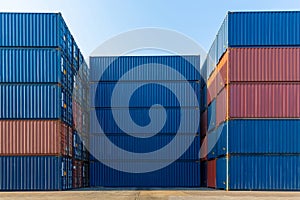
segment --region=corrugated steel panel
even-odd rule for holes
[[[229,171],[228,177],[229,183],[223,178],[226,178],[226,168],[220,167],[220,171],[217,172],[220,178],[219,181],[228,184],[228,189],[231,190],[299,190],[300,188],[300,169],[299,171],[300,155],[263,155],[259,156],[255,155],[242,155],[238,156],[234,155],[229,157],[228,165]],[[220,165],[224,166],[224,162]]]
[[[15,49],[5,48],[0,50],[0,63],[1,67],[0,72],[0,83],[60,83],[66,88],[70,90],[73,84],[68,82],[68,76],[73,80],[73,71],[70,64],[60,51],[56,49],[38,48],[17,48]]]
[[[207,159],[211,160],[216,158],[217,156],[217,147],[216,142],[217,144],[217,138],[215,138],[219,135],[217,134],[218,129],[214,129],[214,130],[208,133],[205,140],[207,141],[207,145],[206,143],[207,149]]]
[[[225,157],[221,157],[221,158],[216,159],[216,188],[219,189],[226,189],[226,185],[227,181],[226,176],[227,170],[227,166],[226,159]]]
[[[201,158],[201,161],[204,161],[208,159],[207,154],[208,156],[208,137],[203,137],[205,138],[201,138],[201,150],[200,154]]]
[[[227,152],[231,154],[249,153],[252,154],[275,154],[273,153],[282,154],[300,154],[300,148],[299,144],[300,138],[299,132],[300,132],[300,119],[291,120],[277,119],[275,120],[234,120],[226,122],[222,130],[218,130],[222,133],[221,134],[217,144],[216,143],[217,152],[217,156],[225,155]],[[228,136],[228,151],[227,148],[227,134]]]
[[[73,132],[73,152],[74,150],[73,154],[75,159],[82,160],[83,144],[82,139],[79,133],[75,130]]]
[[[300,12],[235,12],[231,12],[227,15],[229,16],[228,23],[229,21],[228,27],[229,31],[228,38],[228,42],[230,47],[239,46],[299,46],[300,44],[299,32],[300,28]]]
[[[300,79],[300,48],[229,48],[229,81],[233,82],[236,81],[251,82],[249,81],[269,82],[278,81],[293,82],[291,81],[298,82]]]
[[[181,122],[187,123],[187,125],[181,128],[180,133],[190,133],[195,130],[195,126],[200,126],[195,124],[195,119],[199,119],[200,115],[200,111],[198,109],[180,108],[155,108],[151,110],[151,116],[153,116],[153,119],[164,121],[166,119],[164,126],[158,133],[175,133],[180,130],[178,130]],[[113,133],[125,133],[119,127],[116,123],[115,119],[121,120],[121,123],[127,126],[126,129],[132,129],[131,124],[125,124],[128,120],[127,113],[128,109],[114,108],[114,113],[116,113],[115,118],[112,113],[112,109],[99,109],[91,110],[90,125],[91,130],[90,133],[104,133],[108,134]],[[130,108],[129,112],[132,119],[135,123],[141,126],[145,126],[149,124],[151,120],[149,116],[149,108]],[[197,133],[200,134],[200,127],[198,127]],[[186,119],[180,119],[184,116],[187,116]],[[153,129],[152,131],[149,127],[149,133],[152,133]],[[166,118],[164,118],[164,113],[166,113]],[[195,132],[191,133],[195,135]]]
[[[90,183],[89,176],[89,162],[84,162],[83,165],[83,169],[82,167],[83,173],[83,187],[89,187]]]
[[[21,157],[15,156],[11,157],[1,156],[0,159],[0,189],[3,190],[58,190],[67,189],[71,188],[72,184],[68,179],[68,173],[72,167],[69,163],[69,159],[58,157],[47,156],[45,157],[35,156],[31,156]]]
[[[200,56],[121,56],[119,57],[91,57],[90,60],[90,81],[94,82],[103,81],[119,81],[124,74],[137,67],[144,65],[142,70],[131,71],[127,78],[123,78],[122,80],[127,81],[144,81],[173,80],[178,81],[178,76],[174,74],[170,74],[166,71],[160,69],[164,66],[174,69],[188,80],[194,80],[201,81],[200,68]]]
[[[262,84],[258,83],[250,83],[244,84],[238,83],[240,84],[233,84],[229,86],[230,90],[229,91],[229,117],[232,118],[300,118],[300,84],[284,83],[266,83]]]
[[[0,46],[3,47],[57,47],[61,49],[67,57],[69,61],[73,64],[73,43],[75,43],[71,34],[62,17],[60,13],[0,13]]]
[[[90,84],[90,90],[91,94],[95,94],[95,96],[91,98],[91,107],[150,107],[156,104],[159,104],[165,107],[200,107],[200,82],[191,82],[187,83],[181,82],[155,82],[151,83],[137,82],[125,82],[121,83],[109,82],[102,83],[96,84]],[[130,98],[129,105],[124,99],[128,95],[129,91],[135,91]],[[113,93],[117,86],[119,93],[116,95],[121,98],[116,98],[112,99]],[[185,98],[185,102],[179,102],[176,96]],[[189,92],[192,87],[192,93]],[[115,103],[112,106],[112,100]]]
[[[71,125],[72,123],[72,106],[71,102],[72,98],[67,92],[57,85],[32,85],[34,84],[22,85],[12,84],[10,85],[0,85],[0,118],[5,119],[61,119]]]
[[[200,162],[175,162],[168,166],[164,168],[157,171],[146,173],[127,173],[118,171],[110,168],[106,166],[99,162],[90,162],[90,180],[91,187],[99,186],[110,187],[200,187]],[[136,167],[139,167],[140,163],[136,163]],[[123,162],[119,164],[127,165]]]
[[[209,132],[215,128],[216,126],[216,100],[213,100],[211,104],[208,107],[208,132]]]
[[[91,158],[92,160],[100,158],[104,160],[119,160],[119,158],[124,158],[131,159],[127,157],[123,151],[117,155],[116,154],[104,138],[105,136],[116,146],[129,152],[144,153],[153,152],[163,148],[167,145],[176,137],[178,137],[178,141],[175,142],[172,147],[173,147],[169,152],[165,154],[165,157],[161,158],[154,158],[155,161],[158,161],[162,159],[166,160],[175,159],[180,155],[181,155],[178,159],[179,160],[199,160],[200,140],[200,136],[191,135],[187,135],[181,134],[182,135],[175,134],[171,134],[165,135],[161,134],[148,138],[139,138],[130,136],[126,134],[116,134],[112,135],[108,135],[104,136],[96,135],[90,135],[90,146],[89,150],[94,157]],[[193,138],[192,142],[188,149],[182,155],[181,154],[180,147],[184,144],[188,143]]]
[[[0,120],[0,155],[68,155],[71,151],[70,147],[68,143],[69,134],[73,134],[70,130],[71,128],[59,121],[45,120]]]
[[[206,110],[201,114],[200,121],[200,131],[201,137],[203,137],[207,134],[208,126],[208,117],[207,110]]]
[[[259,46],[264,47],[273,46],[300,46],[300,41],[299,37],[300,29],[300,12],[296,11],[286,11],[282,12],[229,12],[225,18],[209,51],[208,56],[211,60],[209,61],[207,73],[209,77],[228,47],[255,47]]]
[[[216,98],[217,94],[217,80],[216,73],[212,73],[214,74],[208,79],[207,86],[207,103],[208,105]]]
[[[216,160],[209,160],[211,161],[207,161],[207,187],[216,188]]]

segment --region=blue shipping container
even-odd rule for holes
[[[145,173],[128,173],[115,170],[104,165],[100,162],[90,162],[90,186],[93,187],[97,186],[110,187],[200,187],[200,162],[174,162],[170,165],[162,169],[153,172]],[[136,163],[136,167],[139,167],[140,163]],[[126,163],[119,163],[123,165],[126,165]],[[148,164],[151,165],[151,163]]]
[[[208,54],[207,60],[213,61],[208,64],[208,78],[211,73],[228,47],[239,47],[276,46],[300,46],[300,11],[286,11],[280,12],[229,12],[224,21],[214,41]]]
[[[199,108],[200,104],[200,83],[198,82],[155,82],[151,83],[139,82],[124,82],[116,84],[115,82],[102,82],[98,84],[91,84],[90,89],[91,94],[96,96],[91,96],[91,107],[150,107],[156,104],[159,104],[165,107],[195,107]],[[133,91],[132,95],[128,97],[129,102],[128,103],[124,100],[129,93],[129,91]],[[113,94],[118,95],[113,99]]]
[[[74,84],[68,80],[73,80],[73,71],[71,65],[58,49],[53,49],[40,48],[32,49],[25,49],[19,48],[13,49],[5,48],[0,50],[0,83],[59,83],[63,85],[66,89],[71,90]]]
[[[12,85],[0,85],[0,119],[60,119],[72,126],[72,97],[63,89],[57,85],[52,84],[48,85],[43,84],[39,85],[30,84],[26,85],[10,84]]]
[[[68,58],[71,63],[73,60],[73,38],[60,13],[0,13],[0,47],[57,47],[61,49]]]
[[[39,156],[31,156],[21,157],[15,156],[9,157],[3,156],[5,157],[0,157],[0,190],[17,190],[63,190],[72,188],[72,159],[67,158],[48,156],[43,157]]]
[[[104,136],[98,135],[90,135],[90,147],[89,149],[92,155],[92,160],[96,158],[111,160],[117,160],[125,158],[124,152],[122,152],[118,155],[110,148],[110,144],[106,141],[104,137],[108,137],[109,141],[118,147],[129,152],[142,153],[154,152],[155,151],[161,149],[172,142],[175,137],[179,138],[174,144],[172,149],[162,158],[154,158],[154,160],[165,159],[163,160],[177,159],[178,155],[181,155],[177,160],[199,160],[200,136],[182,134],[174,135],[166,135],[160,134],[153,136],[149,138],[139,138],[130,136],[126,134],[112,134]],[[191,140],[191,144],[186,151],[182,156],[179,147],[181,147],[185,144],[188,144]]]
[[[230,190],[300,190],[300,170],[299,166],[300,160],[300,155],[230,155],[228,162],[225,157],[217,159],[217,170],[216,174],[217,184],[217,188],[222,189],[226,188]],[[226,172],[228,167],[228,173]]]
[[[183,77],[184,80],[197,81],[201,81],[200,68],[200,56],[122,56],[120,57],[91,57],[90,60],[91,73],[90,74],[90,81],[94,82],[105,81],[156,81],[161,80],[165,81],[168,80],[179,81],[180,79],[178,73]],[[162,69],[167,69],[170,68],[176,71],[177,73],[170,73],[169,71]],[[128,73],[126,77],[122,77],[125,73]],[[165,68],[166,66],[169,68]]]
[[[232,120],[225,123],[218,127],[219,131],[221,134],[215,147],[216,156],[220,156],[224,155],[228,152],[230,154],[296,154],[300,154],[300,144],[299,146],[300,138],[300,120],[286,119],[266,119],[262,120],[256,119],[258,120]],[[228,138],[228,146],[227,143],[227,136]]]
[[[149,113],[149,108],[130,108],[128,113],[128,109],[124,108],[120,108],[106,109],[101,108],[95,109],[90,111],[90,127],[91,129],[90,133],[104,133],[108,134],[113,133],[124,133],[125,129],[128,133],[132,131],[134,125],[131,124],[134,123],[138,126],[144,127],[150,124],[156,124],[156,126],[162,126],[162,129],[156,130],[159,128],[151,126],[145,132],[145,129],[143,133],[151,133],[155,130],[160,133],[183,133],[200,134],[200,110],[193,108],[173,108],[153,108]],[[120,122],[122,126],[120,128],[116,121]],[[130,117],[133,122],[131,123],[131,120],[127,118]],[[184,125],[180,126],[181,122]],[[130,116],[127,115],[129,112]]]

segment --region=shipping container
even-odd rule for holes
[[[70,64],[60,50],[48,48],[2,48],[0,51],[0,63],[1,67],[0,72],[0,83],[60,83],[64,87],[69,90],[73,87],[73,84],[68,82],[68,77],[73,77],[73,71]]]
[[[69,163],[71,159],[67,158],[50,156],[27,156],[23,157],[15,156],[0,156],[0,190],[4,191],[39,190],[63,190],[72,188],[72,183],[69,178],[70,174],[70,170],[72,173],[72,163]]]
[[[224,188],[230,190],[300,190],[300,169],[299,171],[300,155],[232,155],[228,158],[221,158],[217,160],[217,178],[218,188]]]
[[[80,134],[81,133],[78,133],[75,129],[73,132],[73,149],[74,153],[73,151],[74,158],[78,160],[82,160],[83,144],[82,138]]]
[[[205,85],[200,91],[200,110],[202,114],[206,109],[207,111],[207,88]]]
[[[83,165],[82,169],[83,171],[83,181],[82,179],[83,183],[83,187],[89,187],[90,183],[89,176],[89,162],[84,162]]]
[[[91,107],[108,107],[106,108],[115,107],[150,107],[156,104],[166,107],[195,107],[199,109],[200,105],[200,82],[175,82],[177,81],[159,82],[159,81],[148,83],[134,81],[136,82],[124,82],[120,83],[116,82],[102,82],[90,85],[90,91],[93,96],[91,98]],[[128,97],[128,103],[126,100]]]
[[[228,102],[229,106],[228,111],[228,118],[300,118],[300,84],[298,83],[295,84],[291,83],[266,83],[262,84],[258,83],[246,83],[244,84],[231,84],[229,87],[229,95]]]
[[[109,81],[177,81],[183,80],[194,81],[201,81],[200,68],[200,56],[193,56],[131,56],[109,57],[91,57],[90,60],[90,82]]]
[[[178,108],[173,108],[128,108],[130,109],[122,108],[118,108],[108,109],[98,108],[91,111],[90,123],[91,129],[90,133],[104,133],[108,134],[113,133],[122,133],[126,132],[129,133],[134,131],[141,130],[141,133],[147,133],[152,134],[154,130],[158,133],[185,133],[200,134],[200,114],[198,109],[184,108]],[[146,128],[142,128],[134,129],[137,125],[142,127],[146,126]],[[129,116],[133,120],[130,124],[129,122],[132,121],[128,119]],[[184,124],[180,126],[181,122]],[[147,125],[151,124],[151,126]]]
[[[208,132],[212,131],[216,126],[216,100],[213,100],[211,104],[208,107]]]
[[[170,144],[170,148],[164,154],[162,153],[159,155],[162,157],[153,157],[145,158],[153,161],[177,159],[180,160],[192,160],[194,161],[199,160],[200,140],[200,136],[196,136],[191,134],[160,134],[147,138],[141,138],[130,136],[126,134],[95,135],[91,134],[89,139],[90,141],[90,147],[89,149],[92,155],[91,160],[99,159],[106,160],[111,160],[130,159],[134,160],[134,157],[130,157],[126,156],[126,152],[120,152],[116,153],[114,149],[111,147],[111,143],[120,148],[128,152],[143,153],[147,153],[157,151],[162,149],[166,146]],[[183,148],[187,148],[185,152],[181,152]],[[142,136],[144,134],[139,134]],[[109,141],[108,143],[107,138]]]
[[[145,173],[128,173],[119,171],[106,166],[100,162],[90,162],[90,180],[91,187],[99,186],[108,187],[167,187],[200,187],[200,162],[174,162],[170,165],[166,167],[156,171]],[[138,168],[146,163],[136,162],[134,167]],[[119,165],[127,165],[127,162],[120,162]],[[149,162],[148,165],[152,165]]]
[[[0,85],[0,118],[3,119],[60,119],[72,126],[72,98],[68,92],[63,89],[59,85],[53,84],[25,84],[21,85],[17,84],[12,84],[8,85]]]
[[[43,47],[60,48],[68,58],[68,60],[73,61],[73,42],[72,36],[62,17],[60,13],[0,13],[0,47],[36,47],[38,48]]]
[[[221,79],[217,81],[220,87],[217,89],[217,93],[225,86],[223,85],[232,82],[298,82],[300,79],[300,48],[292,47],[288,48],[284,47],[273,47],[271,48],[228,48],[226,52],[222,58],[217,66],[217,70],[212,74],[218,74]]]
[[[209,106],[211,102],[216,98],[217,94],[217,78],[216,73],[212,73],[214,74],[210,77],[209,78],[207,82],[207,103]]]
[[[208,64],[208,70],[207,72],[208,78],[213,71],[228,47],[268,47],[289,46],[293,47],[296,46],[300,46],[300,41],[299,37],[300,29],[300,12],[296,11],[284,11],[282,12],[229,12],[224,21],[212,45],[208,54],[207,61],[212,60]]]
[[[201,142],[200,153],[200,157],[201,161],[205,161],[209,158],[207,157],[208,153],[208,137],[203,137],[205,138],[201,138]]]
[[[252,120],[231,120],[227,122],[218,128],[221,134],[216,145],[217,156],[221,156],[227,154],[227,153],[232,154],[300,154],[300,148],[299,144],[300,138],[300,119],[289,120],[291,119],[274,119],[262,120],[254,119]]]
[[[221,91],[216,100],[217,104],[216,121],[217,125],[228,119],[238,119],[245,118],[243,119],[260,118],[275,118],[273,119],[282,118],[300,118],[300,83],[292,83],[270,82],[266,83],[254,82],[251,83],[233,83],[227,86]]]
[[[59,121],[49,120],[0,120],[0,155],[15,155],[54,155],[61,156],[59,155],[69,156],[72,149],[69,144],[69,135],[72,135],[71,128],[65,124]]]
[[[216,188],[216,160],[211,160],[207,161],[207,187],[214,188]]]

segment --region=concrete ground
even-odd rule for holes
[[[193,190],[140,190],[105,190],[101,191],[97,190],[91,190],[89,191],[73,191],[51,192],[0,192],[0,200],[4,200],[13,199],[21,200],[25,199],[32,200],[42,199],[53,200],[80,200],[87,199],[120,200],[220,200],[266,200],[268,199],[273,200],[300,200],[300,192],[255,192],[247,191],[243,192],[235,191],[225,192],[227,191],[213,190],[199,190],[201,191]]]

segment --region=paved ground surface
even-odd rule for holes
[[[268,199],[273,200],[300,200],[300,192],[234,192],[217,191],[211,190],[207,191],[203,190],[199,191],[193,190],[153,190],[149,191],[143,190],[144,191],[126,190],[115,190],[107,191],[109,190],[99,191],[93,190],[91,191],[74,191],[52,192],[0,192],[0,200],[15,199],[19,200],[23,199],[34,200],[40,199],[57,200],[81,200],[85,199],[122,200],[199,200],[220,200],[218,199],[225,200],[264,200]]]

